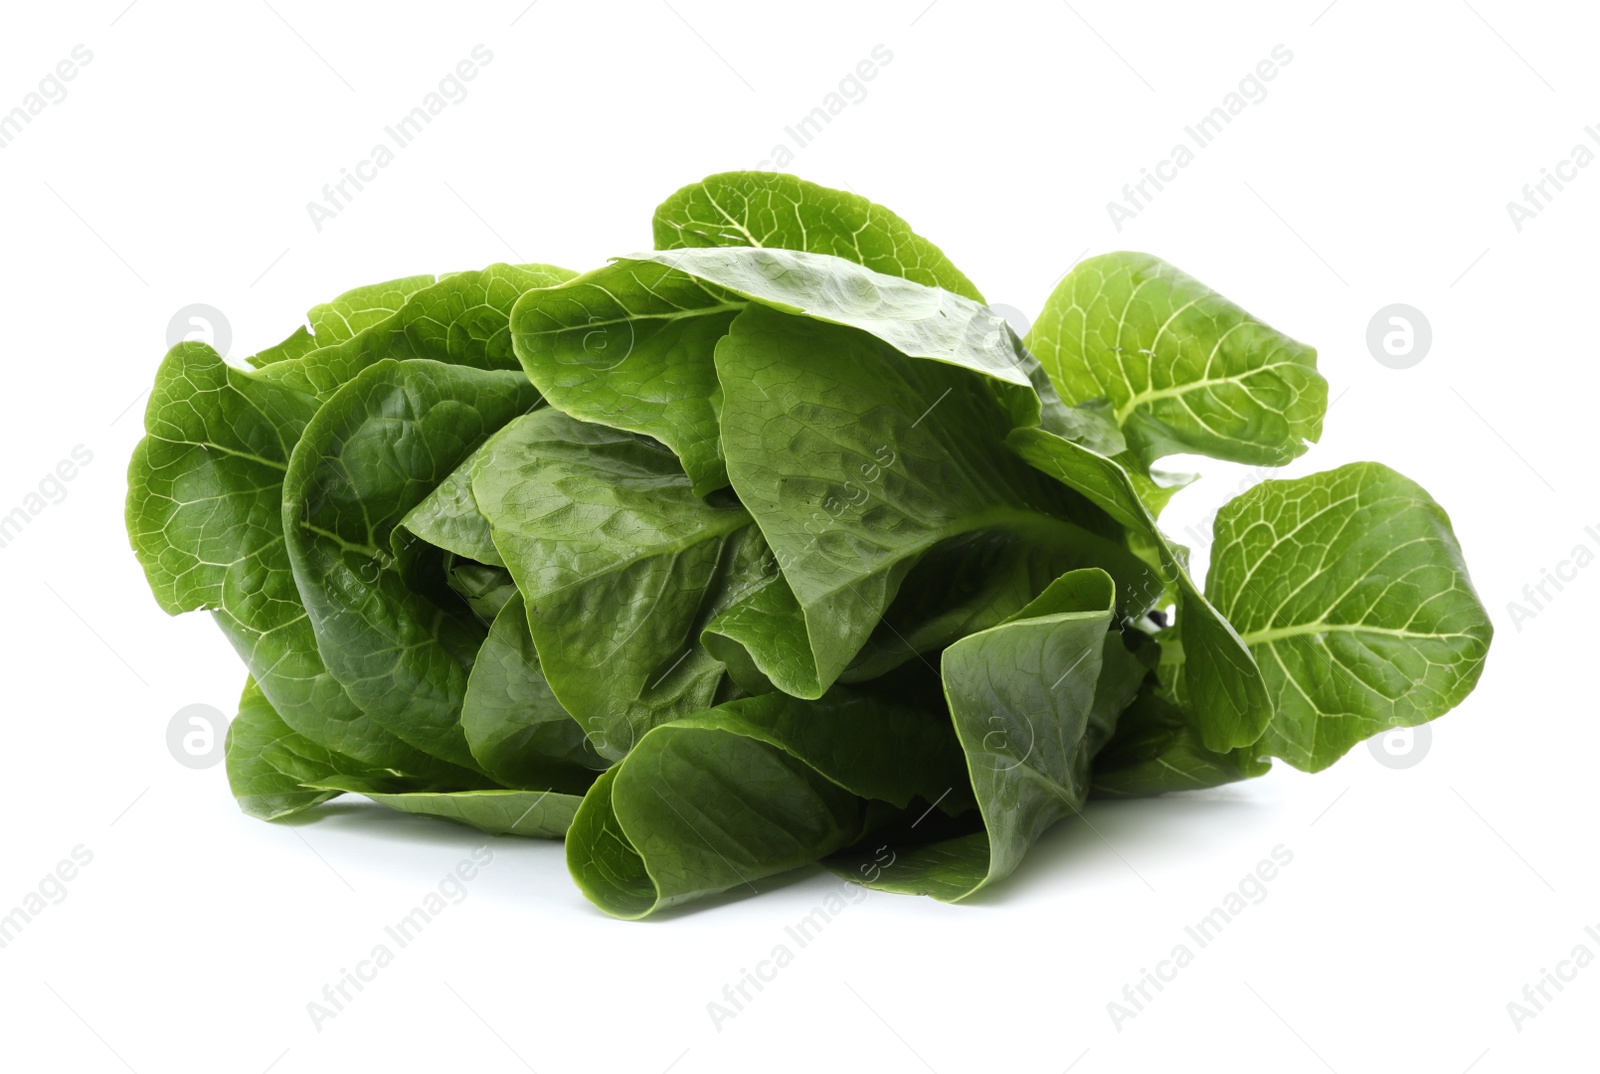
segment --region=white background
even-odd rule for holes
[[[1595,18],[1588,5],[1447,0],[1194,4],[904,2],[761,5],[696,1],[347,4],[110,2],[10,6],[0,44],[0,111],[9,109],[80,42],[94,59],[0,156],[5,421],[0,424],[0,514],[16,506],[78,444],[94,459],[1,555],[6,832],[0,863],[0,912],[19,902],[79,843],[94,859],[0,955],[0,1064],[90,1071],[619,1070],[1139,1071],[1165,1069],[1309,1071],[1592,1071],[1600,968],[1588,967],[1519,1031],[1506,1005],[1582,942],[1600,956],[1600,870],[1595,863],[1594,567],[1519,624],[1507,606],[1581,543],[1600,550],[1592,448],[1600,167],[1589,167],[1519,232],[1505,207],[1600,125]],[[754,166],[879,43],[893,58],[788,169],[889,205],[942,247],[993,300],[1034,315],[1055,281],[1082,253],[1132,247],[1158,253],[1318,350],[1334,403],[1323,440],[1291,473],[1376,457],[1422,482],[1449,510],[1498,634],[1478,692],[1438,724],[1422,763],[1397,771],[1363,747],[1315,778],[1281,768],[1256,783],[1164,800],[1095,805],[1045,838],[1012,880],[967,906],[875,893],[839,917],[738,1016],[715,1029],[705,1007],[838,883],[820,870],[764,883],[765,892],[637,925],[607,920],[568,881],[560,845],[493,839],[494,863],[344,1011],[317,1030],[305,1008],[482,839],[470,831],[349,801],[297,826],[252,822],[234,809],[221,766],[193,772],[168,755],[167,721],[192,702],[231,711],[245,673],[206,616],[167,619],[149,596],[122,532],[124,469],[173,312],[200,301],[226,314],[235,358],[283,337],[309,305],[371,280],[526,259],[582,269],[649,245],[652,207],[679,186],[715,171]],[[319,233],[304,208],[480,42],[494,54],[469,91]],[[1280,43],[1294,55],[1255,103],[1118,234],[1105,208]],[[1294,862],[1138,1016],[1115,1027],[1108,1005],[1279,843]],[[1373,312],[1401,301],[1432,321],[1433,349],[1411,370],[1379,365],[1364,340]],[[1205,462],[1206,478],[1166,518],[1181,540],[1250,475]]]

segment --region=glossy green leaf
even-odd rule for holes
[[[583,894],[610,915],[634,919],[672,905],[735,888],[754,890],[756,880],[811,863],[860,839],[880,814],[868,807],[868,798],[904,810],[917,798],[930,802],[961,784],[960,755],[943,715],[905,708],[842,689],[815,703],[775,693],[736,701],[656,727],[643,736],[627,758],[596,780],[574,819],[567,846],[569,867]]]
[[[421,360],[385,361],[368,367],[331,397],[308,425],[291,458],[285,481],[282,523],[298,589],[329,670],[359,706],[398,737],[421,750],[466,768],[477,767],[458,723],[470,662],[486,631],[441,589],[437,558],[416,542],[392,541],[397,525],[493,433],[540,402],[536,391],[517,372],[482,370]]]
[[[1014,416],[982,379],[953,365],[907,357],[866,333],[753,306],[743,312],[716,352],[719,376],[724,388],[723,443],[734,488],[766,537],[806,621],[809,664],[789,645],[750,655],[783,691],[815,697],[847,668],[871,636],[917,560],[943,543],[990,531],[1054,551],[1061,569],[1104,564],[1129,593],[1147,587],[1147,570],[1116,544],[1116,524],[1082,498],[1010,455],[1003,446]]]
[[[496,264],[482,270],[454,273],[438,278],[416,277],[390,285],[377,297],[361,288],[357,301],[340,300],[312,311],[311,320],[316,349],[265,367],[262,373],[276,382],[325,399],[371,364],[388,359],[425,359],[481,369],[517,369],[517,361],[512,352],[509,313],[519,297],[530,290],[549,287],[573,277],[573,272],[551,266]]]
[[[894,863],[868,884],[879,889],[932,895],[943,900],[958,900],[1012,873],[1035,840],[1052,825],[1080,809],[1089,794],[1091,753],[1137,690],[1146,670],[1128,656],[1114,630],[1115,598],[1112,579],[1099,569],[1065,574],[1006,623],[961,638],[944,651],[941,663],[944,688],[984,830],[917,847],[895,848]]]
[[[393,786],[404,786],[393,774],[330,751],[289,729],[251,678],[243,690],[236,718],[229,724],[225,748],[225,761],[230,787],[243,813],[259,819],[273,820],[307,810],[341,793],[321,785],[329,779],[348,776]]]
[[[519,302],[512,312],[513,344],[527,374],[552,405],[580,419],[652,436],[674,450],[699,493],[707,493],[726,484],[717,443],[716,421],[720,395],[711,358],[714,346],[745,301],[668,267],[648,262],[621,261]]]
[[[484,770],[509,787],[564,790],[581,794],[607,764],[595,751],[583,729],[558,702],[545,676],[528,623],[526,605],[518,592],[497,613],[472,667],[461,709],[461,724],[470,749]]]
[[[866,331],[906,354],[982,372],[1011,407],[1016,425],[1038,423],[1042,407],[1053,422],[1064,422],[1066,412],[1045,375],[1001,317],[970,299],[874,271],[840,258],[779,249],[704,249],[661,252],[626,258],[558,287],[528,292],[512,312],[515,348],[530,378],[553,405],[578,418],[652,436],[675,450],[700,495],[727,484],[718,446],[719,385],[712,351],[738,311],[753,302]]]
[[[1224,751],[1256,742],[1272,717],[1272,701],[1255,660],[1228,621],[1193,583],[1179,551],[1160,531],[1127,472],[1114,461],[1039,429],[1016,429],[1007,442],[1023,459],[1080,493],[1133,533],[1142,536],[1158,559],[1159,574],[1132,604],[1147,608],[1169,587],[1178,593],[1178,631],[1183,645],[1185,686],[1203,740],[1210,749]]]
[[[477,457],[475,452],[454,470],[402,519],[399,527],[418,540],[482,564],[504,566],[492,539],[488,522],[479,510],[471,489],[472,472]]]
[[[1356,463],[1304,478],[1263,482],[1224,506],[1217,517],[1207,593],[1257,657],[1277,709],[1258,749],[1309,772],[1325,768],[1362,740],[1383,730],[1427,722],[1459,704],[1476,685],[1494,630],[1470,581],[1460,548],[1444,510],[1417,484],[1378,463]]]
[[[326,668],[296,587],[282,533],[283,481],[293,448],[316,409],[315,400],[266,380],[260,373],[229,367],[213,349],[202,343],[181,343],[168,354],[159,371],[146,414],[146,434],[130,460],[127,522],[131,543],[160,605],[170,613],[208,609],[286,725],[320,747],[373,765],[447,783],[471,776],[404,743],[363,713]]]
[[[1085,259],[1072,268],[1050,296],[1025,341],[1069,404],[1106,398],[1135,456],[1144,464],[1169,454],[1192,453],[1249,464],[1281,465],[1303,453],[1319,436],[1327,401],[1327,384],[1315,369],[1315,350],[1282,334],[1166,262],[1143,253],[1118,252]]]
[[[480,453],[473,475],[473,496],[490,524],[494,542],[526,601],[529,623],[546,678],[563,707],[579,722],[602,757],[617,760],[652,726],[711,707],[723,678],[723,664],[703,649],[698,635],[765,551],[748,514],[735,504],[712,505],[697,497],[672,452],[633,434],[579,421],[548,407],[513,422]]]
[[[781,172],[745,171],[716,174],[682,188],[656,208],[652,225],[656,249],[719,247],[764,247],[806,251],[840,257],[877,271],[950,291],[979,302],[985,301],[974,285],[930,242],[915,233],[905,221],[886,208],[856,194],[824,187]]]

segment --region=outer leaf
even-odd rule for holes
[[[285,481],[282,522],[297,585],[328,668],[362,709],[400,738],[433,755],[470,769],[476,765],[458,723],[470,662],[485,631],[441,592],[426,592],[428,564],[417,562],[415,546],[390,550],[396,526],[497,429],[539,403],[536,391],[518,374],[415,360],[403,362],[383,361],[364,370],[334,395],[310,422],[294,452]]]
[[[793,662],[794,647],[786,641],[750,655],[784,691],[815,697],[847,668],[877,627],[913,566],[932,549],[974,534],[993,532],[1054,553],[1057,571],[1103,564],[1130,593],[1149,588],[1146,568],[1116,543],[1120,529],[1082,498],[1002,450],[1015,416],[972,372],[948,364],[907,357],[866,333],[752,306],[741,315],[717,350],[717,367],[725,395],[722,434],[733,486],[767,538],[804,617],[809,643],[809,680]]]
[[[392,774],[329,751],[288,728],[252,679],[247,682],[240,700],[238,716],[229,724],[225,758],[230,787],[243,813],[269,821],[307,810],[341,792],[317,786],[330,778],[349,776],[401,785]]]
[[[318,348],[292,360],[275,362],[263,370],[264,375],[307,394],[325,399],[365,368],[381,360],[419,358],[482,369],[517,369],[508,323],[509,314],[518,297],[529,290],[548,287],[570,278],[575,274],[552,266],[495,264],[483,270],[455,273],[440,278],[416,277],[396,283],[412,287],[412,291],[386,293],[379,299],[360,291],[367,308],[356,310],[343,299],[312,311],[312,324]]]
[[[1447,514],[1420,486],[1385,466],[1369,461],[1294,480],[1263,482],[1224,506],[1218,515],[1207,591],[1258,658],[1278,710],[1258,748],[1308,772],[1326,768],[1361,740],[1390,727],[1423,724],[1460,703],[1477,683],[1493,634],[1491,623],[1474,590]]]
[[[681,189],[657,208],[653,222],[654,244],[660,251],[692,247],[775,247],[838,256],[880,272],[944,289],[983,303],[979,290],[932,243],[913,232],[907,223],[889,210],[856,194],[823,187],[784,173],[757,171],[719,173]]]
[[[603,774],[589,791],[573,822],[567,845],[569,866],[583,894],[611,915],[636,919],[662,908],[737,887],[817,860],[858,840],[877,816],[866,798],[904,809],[917,797],[930,801],[962,783],[959,760],[946,720],[842,690],[811,704],[778,693],[740,700],[651,729],[622,763]]]
[[[683,273],[651,262],[622,261],[586,274],[562,286],[534,294],[514,308],[511,319],[515,349],[529,377],[553,405],[578,418],[652,436],[673,449],[701,495],[727,484],[717,444],[716,418],[720,395],[711,358],[714,346],[746,301]]]
[[[1016,424],[1036,424],[1043,411],[1052,423],[1066,423],[1067,415],[1043,371],[1001,317],[976,302],[832,257],[785,250],[707,249],[663,252],[624,259],[556,288],[529,292],[512,312],[515,349],[530,377],[553,405],[576,417],[652,436],[671,447],[682,461],[698,493],[705,494],[727,483],[718,447],[717,414],[721,404],[712,350],[738,311],[752,302],[867,331],[903,353],[982,372],[1012,408]]]
[[[1059,407],[1060,401],[1044,372],[1000,315],[971,299],[861,267],[843,259],[798,251],[746,249],[669,250],[641,256],[767,307],[865,331],[905,355],[984,374],[989,387],[1008,403],[1017,425],[1038,423],[1042,401]]]
[[[320,348],[351,339],[371,328],[387,321],[394,312],[402,308],[413,295],[437,282],[432,275],[416,275],[386,282],[358,287],[345,292],[329,302],[314,306],[307,315],[311,331]]]
[[[127,518],[131,542],[159,603],[170,613],[209,609],[286,725],[323,748],[383,768],[448,782],[472,778],[469,773],[431,758],[401,741],[366,716],[324,666],[291,573],[281,525],[282,483],[293,447],[317,406],[313,399],[226,364],[208,345],[182,342],[169,353],[158,372],[146,415],[147,434],[130,461]]]
[[[748,513],[736,505],[714,506],[696,497],[675,457],[659,445],[625,432],[576,420],[546,408],[512,423],[481,452],[473,476],[473,495],[491,525],[494,542],[526,600],[530,628],[548,682],[560,702],[586,730],[601,756],[618,760],[650,726],[711,707],[723,677],[723,665],[699,644],[698,635],[765,553]]]
[[[1000,626],[964,637],[945,650],[941,663],[946,694],[985,831],[895,853],[894,863],[868,886],[958,900],[1011,873],[1040,834],[1081,807],[1088,795],[1091,753],[1138,688],[1146,670],[1128,656],[1112,627],[1115,611],[1113,582],[1102,570],[1083,570],[1064,575],[1017,615]]]
[[[255,369],[277,362],[302,357],[314,350],[320,345],[305,325],[300,325],[280,343],[264,349],[256,354],[246,358],[246,362]]]
[[[1068,404],[1107,398],[1133,452],[1144,465],[1168,454],[1192,453],[1244,463],[1280,465],[1298,456],[1319,437],[1327,399],[1326,381],[1315,371],[1315,350],[1276,331],[1194,279],[1147,253],[1118,252],[1085,259],[1072,269],[1053,292],[1027,338],[1028,349],[1040,360]]]
[[[1257,741],[1273,715],[1272,701],[1258,666],[1233,628],[1192,582],[1182,557],[1157,526],[1128,473],[1114,461],[1039,429],[1018,429],[1009,436],[1008,443],[1021,457],[1080,493],[1138,537],[1157,557],[1161,579],[1131,604],[1142,607],[1154,602],[1166,586],[1176,590],[1179,598],[1178,627],[1184,653],[1185,688],[1204,744],[1220,752]]]

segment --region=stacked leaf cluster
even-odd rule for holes
[[[1376,462],[1256,485],[1220,510],[1204,589],[1156,520],[1184,479],[1154,468],[1174,453],[1280,466],[1319,438],[1328,393],[1313,352],[1154,256],[1113,252],[1072,267],[1024,341],[939,250],[880,205],[783,175],[729,172],[679,190],[655,212],[653,249],[580,275],[546,265],[512,265],[363,286],[315,308],[289,338],[235,366],[203,343],[181,342],[162,361],[129,474],[128,533],[156,598],[168,613],[209,610],[251,673],[227,738],[227,774],[245,812],[278,819],[350,791],[403,811],[448,817],[491,832],[566,838],[570,871],[584,894],[609,913],[632,918],[819,860],[872,887],[959,899],[1011,872],[1038,835],[1089,799],[1209,787],[1262,774],[1274,758],[1316,772],[1374,733],[1434,719],[1461,701],[1477,682],[1492,635],[1445,512],[1418,485]]]

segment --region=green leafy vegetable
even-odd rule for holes
[[[163,611],[210,610],[250,673],[226,742],[226,772],[241,809],[265,820],[295,815],[342,794],[504,835],[563,838],[579,891],[607,914],[633,919],[717,893],[753,892],[778,873],[819,862],[866,886],[960,901],[1012,875],[1042,833],[1101,799],[1202,789],[1265,775],[1275,757],[1309,772],[1330,766],[1365,737],[1436,718],[1466,699],[1482,671],[1493,634],[1445,512],[1418,485],[1374,462],[1257,486],[1221,508],[1204,591],[1157,517],[1190,478],[1152,468],[1180,452],[1261,466],[1293,460],[1320,436],[1328,392],[1312,351],[1161,260],[1123,251],[1080,262],[1053,293],[1025,344],[941,252],[881,205],[784,175],[727,172],[681,189],[655,212],[655,248],[580,274],[537,264],[403,278],[352,290],[309,311],[306,323],[235,368],[205,344],[181,343],[161,361],[129,477],[127,535]]]

